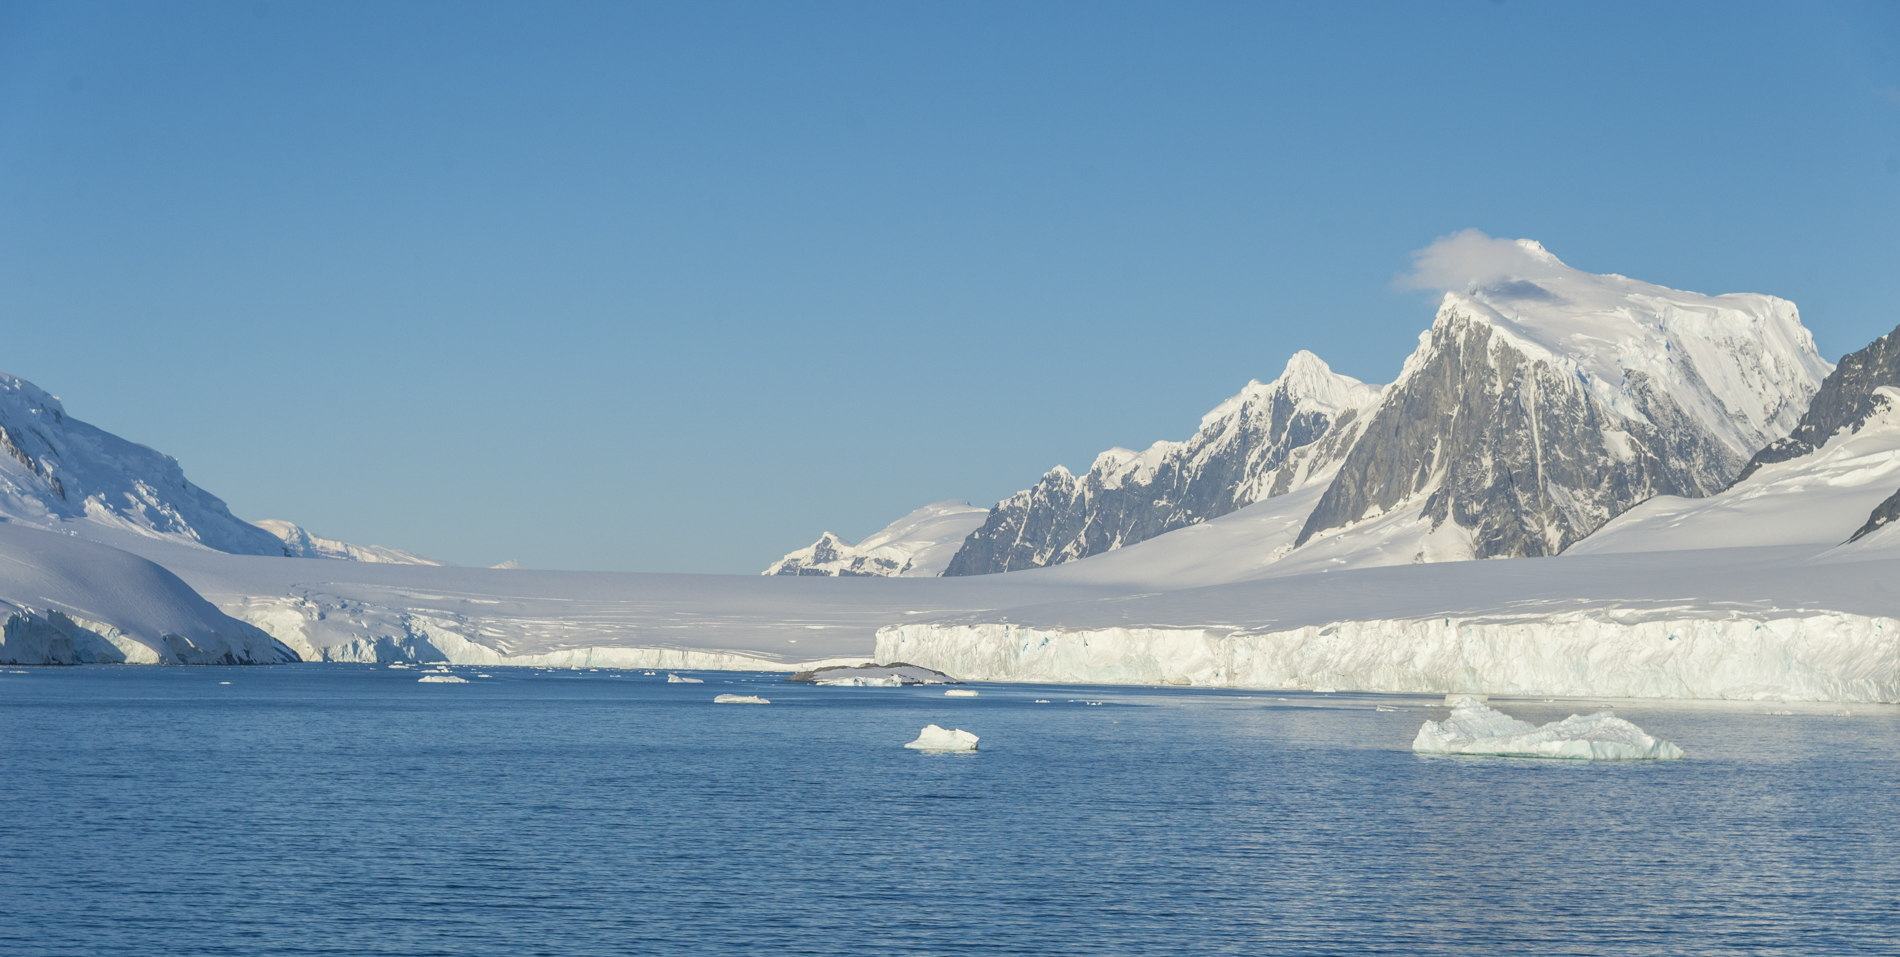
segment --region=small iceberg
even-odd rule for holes
[[[445,674],[428,674],[418,679],[418,683],[468,683],[466,679],[457,676]]]
[[[974,690],[962,689],[952,689],[944,692],[945,696],[962,697],[975,697],[980,693]]]
[[[683,678],[675,674],[668,673],[667,683],[694,683],[699,684],[705,682],[701,679],[693,678]]]
[[[930,751],[976,751],[979,737],[971,733],[958,729],[947,730],[933,724],[924,727],[917,739],[904,745],[905,748]]]
[[[729,704],[754,704],[761,705],[770,704],[770,700],[757,696],[730,694],[719,694],[714,699],[714,703]]]
[[[1637,726],[1606,711],[1588,715],[1576,715],[1538,727],[1492,709],[1476,696],[1458,696],[1448,699],[1454,709],[1443,722],[1425,721],[1412,744],[1416,753],[1597,760],[1680,760],[1686,755],[1677,745],[1652,737]]]
[[[830,666],[796,673],[786,680],[794,682],[810,682],[820,685],[851,687],[889,687],[924,684],[959,684],[957,680],[942,672],[902,662],[894,662],[886,664],[867,663],[855,666]]]
[[[902,678],[896,674],[882,677],[862,677],[858,676],[824,679],[820,679],[813,682],[817,686],[840,687],[902,687],[905,683]]]

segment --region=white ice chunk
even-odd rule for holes
[[[714,703],[735,704],[755,704],[762,705],[771,703],[768,699],[757,696],[730,694],[720,694],[714,698]]]
[[[704,683],[703,679],[691,678],[684,678],[677,675],[669,673],[667,679],[667,683]]]
[[[468,683],[466,679],[454,675],[438,674],[429,674],[418,679],[418,683]]]
[[[1678,760],[1685,754],[1676,744],[1654,738],[1635,725],[1606,711],[1588,715],[1575,715],[1540,727],[1513,718],[1489,707],[1474,697],[1456,696],[1450,716],[1442,722],[1425,721],[1412,745],[1417,753],[1480,755],[1598,760]]]
[[[935,751],[977,751],[978,736],[960,729],[947,730],[933,724],[924,727],[917,739],[906,744],[906,748]]]
[[[960,689],[952,689],[944,692],[945,696],[964,697],[974,697],[980,693],[974,690]]]

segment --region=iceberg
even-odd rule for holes
[[[961,683],[945,673],[900,662],[886,664],[835,665],[796,673],[786,680],[796,682],[810,682],[821,685],[840,686],[867,686],[886,687],[922,684],[956,684]]]
[[[704,683],[703,679],[691,678],[684,678],[677,675],[668,673],[667,683]]]
[[[457,676],[444,674],[429,674],[418,679],[418,683],[468,683],[466,679]]]
[[[974,697],[980,693],[974,690],[960,689],[952,689],[944,692],[945,696],[964,697]]]
[[[917,739],[904,745],[906,748],[931,751],[976,751],[979,737],[969,732],[958,729],[947,730],[931,723],[922,729]]]
[[[1478,696],[1448,696],[1453,712],[1442,722],[1426,721],[1411,746],[1416,753],[1597,760],[1680,760],[1686,755],[1676,744],[1654,738],[1635,725],[1606,711],[1570,717],[1538,727],[1490,708]]]
[[[714,703],[731,704],[756,704],[760,705],[771,704],[768,699],[757,696],[730,694],[719,694],[714,699]]]

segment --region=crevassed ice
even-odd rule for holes
[[[1676,744],[1652,737],[1637,726],[1606,711],[1588,715],[1575,715],[1537,727],[1489,707],[1474,696],[1453,696],[1453,712],[1443,721],[1425,721],[1412,745],[1417,753],[1479,755],[1598,760],[1679,760],[1686,755]]]

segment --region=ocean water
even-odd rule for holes
[[[1895,954],[1900,948],[1900,713],[1892,708],[1617,702],[1617,713],[1688,750],[1685,762],[1616,764],[1413,756],[1408,745],[1420,722],[1446,713],[1432,698],[978,684],[979,698],[945,698],[939,689],[821,689],[759,676],[700,673],[706,684],[672,684],[635,672],[494,671],[465,685],[419,684],[417,672],[354,664],[264,668],[91,667],[0,672],[0,955],[1064,954]],[[983,749],[974,755],[928,755],[900,747],[929,722],[979,733]],[[1591,702],[1493,702],[1535,722],[1596,708]],[[764,694],[771,706],[713,705],[717,693]]]

